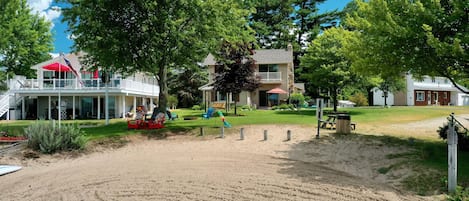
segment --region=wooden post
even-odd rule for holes
[[[204,128],[202,127],[200,127],[200,135],[203,136],[204,136]]]
[[[221,136],[219,137],[224,138],[224,126],[222,126],[221,129]]]
[[[317,99],[316,100],[316,110],[317,124],[317,128],[316,139],[319,139],[320,135],[320,127],[321,121],[323,114],[322,108],[324,107],[324,99],[320,98],[319,98]]]
[[[448,192],[451,193],[455,193],[457,184],[457,149],[458,137],[455,128],[454,114],[453,112],[450,116],[451,118],[448,127],[449,130],[447,138],[448,148]]]
[[[244,128],[241,128],[240,131],[240,140],[244,140]]]
[[[267,141],[268,139],[268,131],[266,130],[264,130],[264,141]]]
[[[287,130],[287,141],[290,141],[291,139],[291,130]]]

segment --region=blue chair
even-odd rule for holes
[[[213,114],[215,110],[213,107],[209,107],[211,108],[208,108],[207,112],[202,115],[203,119],[209,119]]]

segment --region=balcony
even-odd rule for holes
[[[266,83],[278,83],[282,82],[282,77],[281,72],[256,72],[256,75],[261,77],[261,82]]]
[[[25,79],[21,80],[17,80],[17,83],[13,84],[10,89],[16,92],[22,92],[26,93],[31,92],[45,92],[52,91],[61,90],[65,92],[87,92],[100,91],[106,88],[105,84],[103,83],[101,79],[84,79],[80,80],[74,79]],[[118,78],[116,79],[111,79],[108,85],[108,89],[111,90],[124,91],[150,95],[159,95],[159,86],[156,84],[150,84],[142,82],[129,79],[124,79]]]

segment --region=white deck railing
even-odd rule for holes
[[[81,80],[73,79],[25,79],[23,80],[18,80],[19,86],[14,90],[54,90],[58,89],[71,90],[102,90],[107,86],[99,79],[83,79]],[[155,85],[127,79],[111,79],[108,85],[108,89],[117,89],[145,93],[149,94],[158,95],[159,91],[159,86]]]
[[[281,73],[282,72],[256,72],[256,76],[257,75],[261,77],[261,81],[280,81],[282,80]]]

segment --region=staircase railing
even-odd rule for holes
[[[10,107],[9,97],[9,93],[4,93],[6,94],[0,95],[0,116],[2,116],[6,113],[7,113]]]

